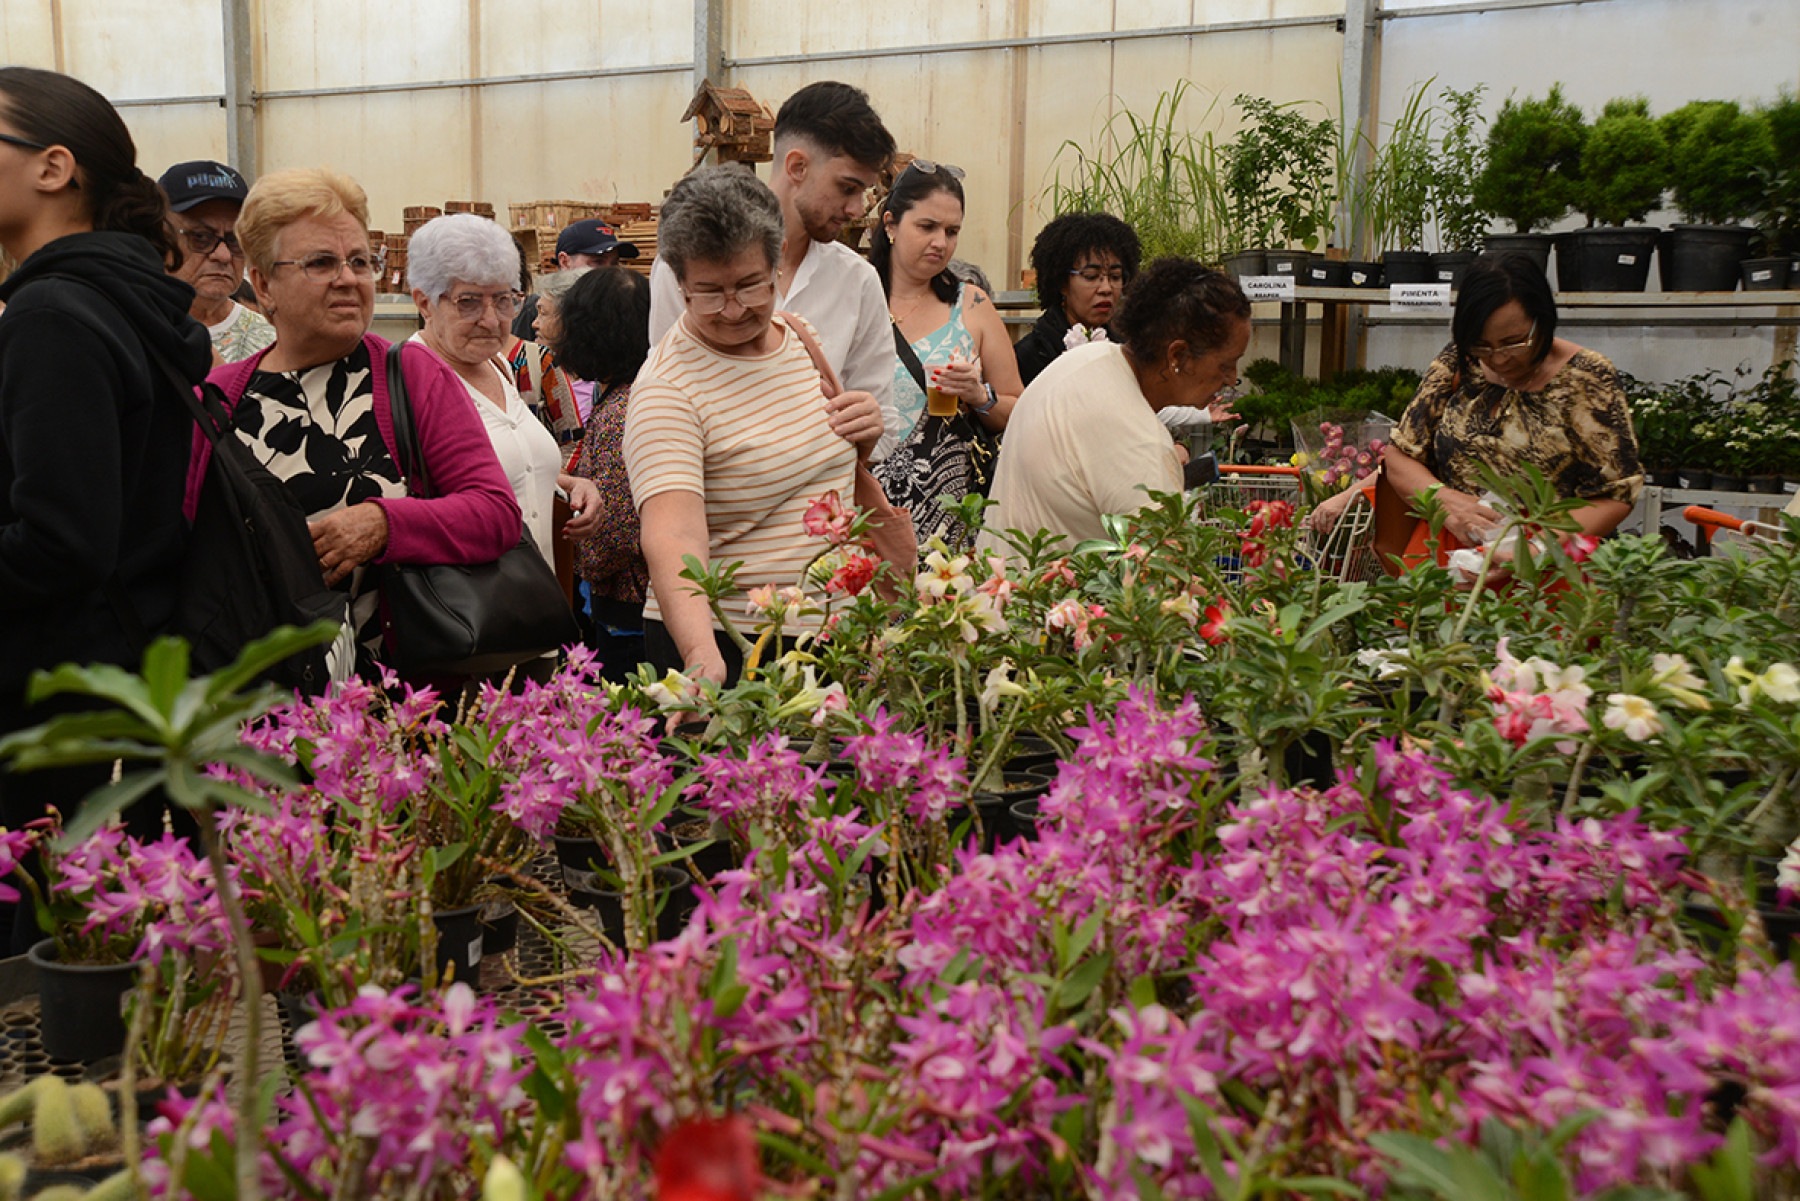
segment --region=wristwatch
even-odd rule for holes
[[[977,415],[983,415],[994,409],[998,402],[998,398],[991,384],[983,384],[987,397],[986,403],[973,407],[971,411]]]

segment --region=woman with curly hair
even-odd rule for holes
[[[1206,408],[1216,421],[1232,417],[1229,402],[1217,401],[1220,392],[1236,383],[1238,363],[1249,342],[1251,308],[1243,293],[1230,278],[1185,258],[1163,258],[1150,265],[1129,292],[1113,326],[1122,341],[1086,344],[1058,357],[1028,389],[1012,416],[991,493],[995,504],[980,542],[983,549],[1000,550],[995,532],[1048,530],[1074,541],[1104,537],[1103,515],[1132,513],[1144,505],[1147,491],[1177,492],[1183,484],[1181,461],[1157,413],[1174,405]]]
[[[1069,335],[1076,324],[1091,333],[1107,329],[1118,309],[1123,294],[1139,271],[1141,251],[1139,240],[1131,226],[1110,214],[1077,212],[1060,215],[1041,230],[1030,252],[1042,314],[1031,330],[1016,343],[1014,349],[1022,381],[1028,386],[1050,363],[1067,350]]]

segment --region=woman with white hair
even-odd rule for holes
[[[414,338],[436,353],[460,379],[481,418],[520,507],[526,529],[547,561],[553,558],[552,526],[553,500],[558,486],[566,491],[573,516],[564,530],[565,539],[580,539],[592,534],[600,519],[598,496],[592,481],[566,474],[555,438],[531,412],[519,394],[509,365],[500,356],[511,341],[510,325],[522,299],[517,287],[518,257],[512,237],[492,220],[470,214],[451,214],[428,221],[408,243],[408,282],[425,326]]]

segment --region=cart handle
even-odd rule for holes
[[[1300,469],[1292,466],[1268,465],[1251,465],[1221,464],[1218,469],[1221,475],[1230,474],[1298,477]]]
[[[1684,519],[1697,526],[1710,526],[1735,531],[1741,530],[1745,524],[1743,519],[1698,505],[1689,505],[1683,511]]]

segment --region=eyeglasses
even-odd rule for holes
[[[447,298],[454,307],[459,319],[472,322],[479,320],[490,305],[501,321],[510,321],[517,312],[523,298],[522,294],[516,291],[509,291],[490,295],[475,293],[463,294]]]
[[[1116,285],[1123,285],[1125,274],[1122,267],[1107,268],[1096,265],[1089,265],[1078,269],[1070,269],[1069,274],[1080,278],[1089,284],[1097,284],[1104,280]]]
[[[1531,348],[1535,342],[1536,322],[1531,327],[1523,339],[1492,346],[1477,344],[1470,347],[1469,352],[1473,358],[1482,361],[1511,356]]]
[[[5,143],[27,149],[40,151],[49,149],[47,145],[14,135],[0,133],[0,143]]]
[[[244,257],[244,251],[234,232],[220,233],[208,227],[193,228],[178,226],[178,233],[186,249],[197,256],[209,256],[220,243],[224,243],[232,259]]]
[[[385,264],[385,250],[379,250],[371,254],[354,254],[345,258],[323,251],[300,260],[279,260],[271,263],[271,268],[286,265],[298,266],[310,282],[326,284],[336,281],[346,264],[358,280],[370,278],[381,272]]]
[[[755,308],[770,301],[775,293],[774,281],[763,281],[734,288],[714,291],[690,292],[683,288],[683,295],[690,310],[701,315],[714,315],[723,311],[728,300],[734,300],[745,309]]]
[[[942,172],[959,181],[963,180],[967,176],[963,168],[949,164],[939,164],[930,160],[916,157],[908,163],[907,171],[916,170],[921,173],[930,175]]]

